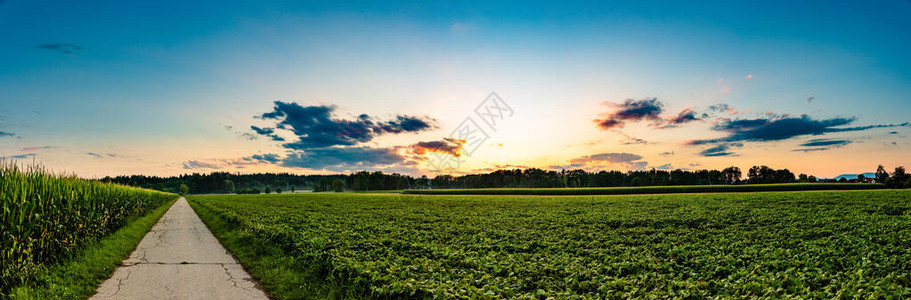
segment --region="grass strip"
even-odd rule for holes
[[[95,242],[89,244],[84,249],[78,250],[72,258],[61,264],[56,265],[40,272],[35,282],[30,282],[14,288],[9,296],[13,299],[85,299],[96,293],[96,289],[99,284],[110,277],[123,260],[130,255],[142,239],[176,201],[176,197],[143,216],[129,218],[125,225],[113,233]]]
[[[861,190],[882,189],[886,187],[880,184],[844,183],[788,183],[786,184],[759,184],[737,185],[708,185],[686,186],[655,186],[633,187],[609,187],[587,188],[492,188],[470,189],[414,189],[404,190],[403,194],[459,195],[617,195],[650,194],[703,193],[761,192],[774,191],[803,191],[836,190]]]

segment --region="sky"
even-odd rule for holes
[[[840,2],[824,1],[701,2],[696,4],[673,1],[588,2],[525,2],[453,1],[422,3],[401,2],[197,1],[46,1],[0,0],[0,157],[86,177],[138,174],[167,176],[198,172],[287,172],[299,174],[334,174],[363,170],[433,175],[442,172],[461,174],[516,168],[608,170],[713,169],[766,165],[825,178],[911,164],[911,95],[911,1]]]

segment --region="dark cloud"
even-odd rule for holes
[[[690,108],[686,108],[676,115],[669,118],[665,127],[672,127],[676,125],[687,123],[700,120],[697,116],[695,111]]]
[[[64,54],[71,55],[83,49],[80,46],[68,43],[53,43],[51,44],[43,44],[38,46],[38,48],[48,50],[56,51]]]
[[[700,152],[700,155],[708,157],[727,156],[736,156],[736,154],[729,151],[730,149],[743,147],[743,143],[733,142],[735,143],[722,143],[710,148],[704,150]]]
[[[663,104],[655,98],[650,99],[638,100],[628,99],[624,102],[619,104],[611,103],[606,103],[616,109],[607,115],[602,119],[596,119],[595,122],[600,129],[605,130],[622,127],[625,122],[644,120],[660,120],[660,115],[663,110]]]
[[[812,102],[815,98],[815,96],[811,96],[807,98],[806,101],[808,103]]]
[[[322,169],[336,171],[348,171],[390,166],[405,164],[407,165],[416,163],[409,161],[394,148],[347,147],[329,147],[331,148],[312,149],[290,154],[281,161],[281,165],[287,167],[293,167],[320,170]]]
[[[799,145],[806,147],[815,147],[836,146],[844,146],[853,142],[848,140],[824,139],[813,139]]]
[[[262,162],[275,164],[281,161],[281,160],[280,156],[276,154],[261,154],[263,155],[256,154],[258,155],[253,155],[249,158],[255,160]]]
[[[896,131],[892,131],[890,132],[889,133],[889,134],[893,134],[894,135],[899,133]]]
[[[799,145],[808,148],[796,149],[792,150],[798,152],[806,152],[823,151],[841,147],[853,142],[849,140],[827,139],[813,139]]]
[[[0,137],[11,137],[15,136],[15,134],[11,132],[8,132],[0,131]]]
[[[428,141],[426,142],[422,141],[410,146],[411,150],[418,155],[423,155],[429,152],[445,153],[459,158],[462,154],[462,149],[467,140],[448,138],[444,138],[443,140],[437,141]]]
[[[663,152],[659,154],[659,155],[667,157],[668,156],[672,156],[676,153],[672,151],[668,151],[670,152]]]
[[[275,128],[290,130],[298,137],[298,141],[282,145],[290,149],[302,150],[338,146],[350,146],[369,141],[380,135],[410,132],[418,132],[434,128],[435,120],[425,117],[404,116],[400,115],[389,121],[378,121],[365,113],[353,120],[339,119],[332,114],[336,108],[332,106],[302,106],[293,102],[275,101],[273,111],[262,114],[258,117],[265,120],[276,120]],[[266,133],[272,138],[275,133]],[[273,128],[262,128],[271,130]]]
[[[285,139],[281,137],[276,134],[275,133],[273,128],[262,128],[255,126],[251,126],[251,129],[257,134],[269,137],[274,141],[285,141]]]
[[[766,142],[783,140],[806,135],[820,135],[835,132],[859,131],[877,128],[882,128],[902,126],[909,126],[909,123],[882,125],[874,125],[855,127],[840,127],[854,122],[856,118],[837,118],[817,120],[802,114],[800,118],[783,116],[779,118],[729,120],[717,125],[713,129],[719,131],[727,131],[730,135],[721,138],[693,141],[689,144],[698,145],[703,144],[748,141]]]

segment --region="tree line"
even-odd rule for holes
[[[207,174],[196,173],[171,177],[163,177],[136,175],[130,176],[104,177],[103,181],[184,194],[231,193],[241,193],[252,194],[306,190],[319,192],[352,190],[357,191],[379,190],[467,188],[512,188],[607,187],[739,184],[763,184],[805,182],[821,182],[815,176],[803,174],[796,175],[788,169],[776,169],[765,166],[752,166],[745,174],[737,167],[732,166],[721,170],[680,170],[604,171],[591,172],[579,169],[555,171],[535,168],[504,170],[499,170],[484,174],[471,174],[456,176],[445,174],[437,175],[431,178],[426,176],[416,177],[394,173],[361,171],[346,175],[298,175],[287,173],[234,174],[225,172],[215,172]],[[904,167],[896,167],[892,173],[887,172],[883,166],[878,166],[874,181],[892,188],[906,188],[911,186],[911,177],[905,171]],[[868,182],[862,174],[856,179],[847,180],[843,177],[841,182]]]

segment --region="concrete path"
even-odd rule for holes
[[[249,275],[216,239],[192,209],[184,198],[180,198],[166,213],[143,239],[131,255],[115,271],[112,277],[104,282],[91,299],[268,299],[266,295]]]

